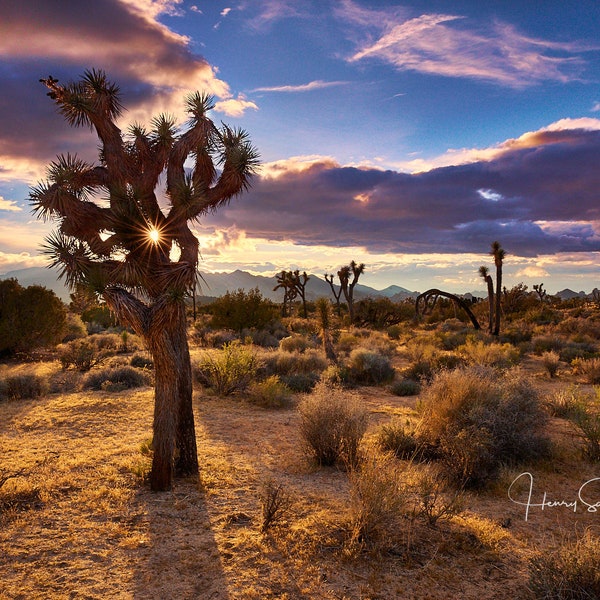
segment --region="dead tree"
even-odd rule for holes
[[[415,310],[417,318],[421,317],[432,311],[440,297],[448,298],[465,311],[469,317],[475,329],[480,330],[481,328],[477,319],[468,304],[465,300],[453,294],[437,289],[431,289],[422,293],[417,297],[415,305]],[[421,303],[423,306],[421,309]]]

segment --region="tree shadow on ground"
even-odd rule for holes
[[[230,598],[218,548],[212,530],[204,495],[196,481],[177,481],[173,492],[154,493],[146,488],[140,490],[135,499],[136,510],[132,511],[132,526],[140,531],[139,546],[131,551],[134,567],[133,598],[140,600],[170,600],[176,598],[180,600],[226,600]]]

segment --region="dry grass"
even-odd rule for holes
[[[13,501],[13,507],[2,506],[0,517],[0,597],[12,600],[80,598],[260,600],[267,599],[386,599],[403,597],[442,600],[450,597],[481,600],[517,598],[527,585],[529,559],[544,549],[555,550],[563,534],[589,529],[598,533],[600,522],[596,514],[562,508],[533,509],[526,523],[523,507],[507,500],[506,489],[519,472],[509,473],[493,490],[464,497],[466,513],[438,521],[435,528],[418,518],[402,529],[402,544],[374,551],[367,548],[350,556],[345,550],[352,507],[348,473],[334,468],[316,468],[304,455],[299,429],[299,416],[295,409],[267,410],[236,400],[196,395],[195,408],[201,471],[200,482],[178,481],[173,493],[151,494],[140,476],[148,466],[148,456],[141,451],[151,436],[152,389],[143,388],[132,391],[55,393],[36,399],[0,403],[0,470],[25,470],[27,475],[9,480],[0,491],[1,499]],[[555,499],[572,499],[583,482],[598,475],[596,467],[582,461],[580,453],[566,450],[554,463],[527,467],[535,474],[535,496],[538,501],[545,490]],[[378,387],[358,390],[370,413],[370,424],[364,443],[372,444],[381,425],[411,414],[416,399],[397,397]],[[264,482],[273,481],[295,500],[279,521],[262,534]],[[33,373],[49,377],[61,367],[57,364],[3,366],[2,375]],[[567,421],[555,419],[553,433],[556,443],[568,448],[574,434]],[[546,377],[539,383],[556,390],[566,382]]]

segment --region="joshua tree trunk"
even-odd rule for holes
[[[496,285],[495,308],[495,320],[493,334],[499,337],[501,318],[501,307],[502,271],[503,261],[506,255],[505,250],[503,249],[498,241],[494,241],[491,246],[491,251],[490,253],[494,258],[496,270]]]

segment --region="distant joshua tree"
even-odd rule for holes
[[[330,287],[336,302],[336,311],[339,317],[341,313],[340,300],[342,294],[342,290],[341,286],[336,290],[334,283],[334,275],[325,273],[324,278],[328,283]]]
[[[306,286],[311,277],[304,271],[301,276],[299,270],[291,271],[283,271],[276,276],[277,284],[273,289],[276,290],[280,288],[284,290],[283,310],[282,311],[283,317],[291,313],[293,300],[295,300],[299,295],[302,301],[304,319],[308,317],[306,298]]]
[[[546,301],[547,297],[547,291],[543,288],[544,284],[540,282],[539,286],[538,284],[534,284],[533,286],[533,290],[535,291],[538,296],[539,300],[542,304]]]
[[[490,334],[492,333],[494,324],[494,290],[492,277],[489,274],[489,270],[487,266],[480,266],[479,271],[480,276],[483,278],[487,285],[488,295],[488,305],[489,309],[488,322],[488,330]]]
[[[350,322],[353,323],[355,318],[354,309],[354,289],[361,274],[364,273],[365,267],[364,262],[359,265],[353,260],[349,266],[345,266],[340,269],[337,274],[340,281],[340,285],[348,306],[349,316]],[[351,275],[353,279],[349,279]]]
[[[164,114],[153,118],[150,129],[135,123],[124,136],[115,123],[122,110],[118,86],[108,80],[104,71],[90,70],[78,81],[61,86],[53,77],[41,80],[69,125],[94,128],[100,140],[99,165],[89,164],[70,154],[60,156],[48,167],[48,180],[37,185],[29,194],[38,217],[55,219],[60,226],[48,239],[44,251],[60,269],[60,274],[74,290],[80,283],[100,295],[119,318],[145,340],[155,364],[154,450],[151,478],[152,490],[169,490],[175,475],[193,475],[199,473],[192,404],[192,379],[186,328],[185,296],[193,289],[197,274],[199,243],[187,224],[218,208],[247,189],[258,164],[258,154],[245,131],[224,125],[218,129],[207,115],[214,105],[211,96],[197,92],[186,96],[185,106],[190,117],[185,131],[179,131],[173,118]],[[161,209],[155,190],[165,172],[167,209]],[[189,157],[195,163],[189,172],[184,166]]]
[[[498,336],[500,332],[501,312],[501,295],[500,291],[502,290],[502,273],[503,261],[506,255],[506,253],[498,241],[494,241],[491,245],[491,249],[490,254],[493,256],[496,269],[496,286],[495,309],[495,320],[493,332],[494,336]]]

